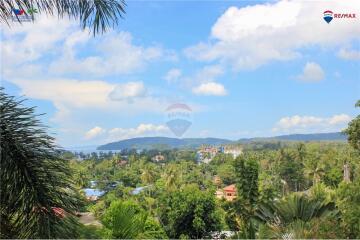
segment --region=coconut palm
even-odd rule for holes
[[[46,134],[46,130],[37,119],[34,113],[34,108],[24,107],[23,100],[19,100],[4,93],[0,87],[0,150],[1,154],[0,169],[1,198],[0,203],[0,238],[58,238],[75,237],[70,215],[77,208],[77,202],[74,196],[74,189],[71,180],[71,174],[66,161],[59,158],[59,154],[53,142],[53,138]],[[57,210],[61,211],[62,215],[57,214]],[[68,217],[64,217],[64,211]]]
[[[314,185],[318,184],[321,180],[321,179],[325,174],[325,172],[323,168],[319,166],[314,167],[316,168],[310,169],[305,170],[305,174],[309,176],[313,181],[313,185]]]
[[[170,165],[168,169],[166,171],[163,176],[165,180],[165,185],[168,191],[169,190],[173,190],[175,188],[178,178],[178,172],[176,166],[177,165]]]
[[[109,231],[109,238],[124,239],[132,239],[137,237],[145,231],[145,223],[147,218],[147,214],[139,210],[132,202],[128,202],[114,201],[106,211],[103,217],[102,221],[104,225]]]
[[[56,15],[61,18],[67,16],[71,18],[78,19],[84,29],[87,27],[91,28],[94,34],[105,32],[109,27],[119,24],[118,23],[125,13],[125,4],[124,0],[51,0],[2,0],[0,3],[0,17],[1,21],[7,23],[8,25],[12,24],[11,18],[13,10],[16,9],[26,10],[25,13],[30,9],[34,13],[34,9],[40,13],[44,13],[50,15]]]
[[[153,168],[149,165],[145,165],[145,166],[142,170],[141,177],[140,177],[143,183],[148,186],[148,193],[150,197],[151,191],[151,187],[149,185],[153,184],[155,180],[155,173]]]
[[[255,214],[257,219],[265,223],[266,232],[268,238],[283,238],[287,236],[294,238],[304,238],[309,236],[311,228],[308,223],[315,219],[319,219],[329,217],[335,218],[338,214],[338,213],[333,202],[327,203],[310,199],[303,195],[294,194],[274,203],[261,204]]]

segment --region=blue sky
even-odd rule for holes
[[[165,109],[173,103],[184,103],[191,107],[191,126],[182,137],[218,137],[234,139],[295,133],[310,133],[340,131],[358,112],[353,106],[360,95],[360,3],[356,1],[320,1],[152,1],[128,1],[124,20],[114,29],[95,38],[86,30],[82,32],[77,21],[38,15],[35,22],[1,28],[2,69],[1,82],[7,93],[17,96],[25,95],[29,100],[26,105],[37,105],[37,113],[47,113],[42,118],[59,144],[66,147],[91,145],[140,136],[175,136],[166,124],[167,119]],[[336,13],[356,13],[356,19],[334,19],[329,25],[322,19],[324,11],[329,9]]]

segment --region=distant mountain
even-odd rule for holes
[[[97,148],[97,146],[95,145],[89,145],[85,146],[80,146],[70,147],[72,146],[68,147],[64,147],[65,150],[73,152],[90,151],[90,152],[96,150]]]
[[[240,139],[239,142],[261,141],[277,140],[284,141],[346,141],[347,137],[343,134],[340,132],[335,132],[333,133],[324,133],[304,134],[295,134],[276,136],[272,137],[260,138],[248,138]]]
[[[180,139],[176,138],[160,137],[142,137],[140,138],[135,138],[123,140],[102,145],[97,148],[99,150],[112,150],[129,149],[133,148],[138,149],[156,149],[154,148],[160,149],[183,148],[196,148],[203,144],[212,145],[230,144],[234,141],[224,139],[214,138],[188,138]]]
[[[285,135],[274,137],[277,139],[281,140],[300,141],[346,141],[347,139],[346,135],[341,133],[342,132],[337,132],[333,133],[325,133],[305,134],[299,134]]]
[[[283,141],[346,141],[346,136],[339,132],[333,133],[327,133],[305,134],[294,134],[263,138],[247,138],[236,141],[229,140],[225,139],[215,138],[185,138],[181,139],[177,138],[161,137],[144,137],[128,139],[110,143],[97,147],[97,150],[109,150],[134,149],[160,149],[183,148],[196,148],[202,145],[219,145],[237,143],[242,143],[258,141],[270,141],[274,140]]]

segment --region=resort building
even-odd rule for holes
[[[224,199],[228,201],[233,201],[237,196],[237,194],[236,185],[234,184],[227,186],[222,189],[217,190],[215,194],[218,199]]]
[[[161,162],[165,160],[165,156],[160,153],[158,154],[153,157],[152,156],[152,161],[157,162]]]
[[[242,148],[240,147],[228,146],[224,148],[224,153],[226,154],[230,154],[232,155],[234,159],[243,153],[242,150]]]
[[[223,153],[224,151],[224,147],[220,146],[222,147],[206,146],[204,145],[200,147],[200,148],[197,152],[197,162],[200,163],[207,163],[211,162],[214,157],[215,157],[217,153]]]

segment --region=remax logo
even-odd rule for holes
[[[323,17],[324,19],[328,24],[332,21],[333,17],[333,12],[329,10],[325,10],[327,11],[324,11],[324,17]]]
[[[330,10],[325,10],[323,14],[324,14],[323,18],[328,24],[334,19],[354,19],[356,18],[356,14],[354,13],[334,13]]]
[[[11,16],[12,20],[18,22],[25,22],[34,21],[34,16],[37,12],[38,13],[37,9],[31,7],[26,10],[22,9],[14,9],[11,11],[15,14]]]
[[[16,16],[20,16],[24,14],[25,12],[25,10],[21,9],[13,9],[13,11]]]

